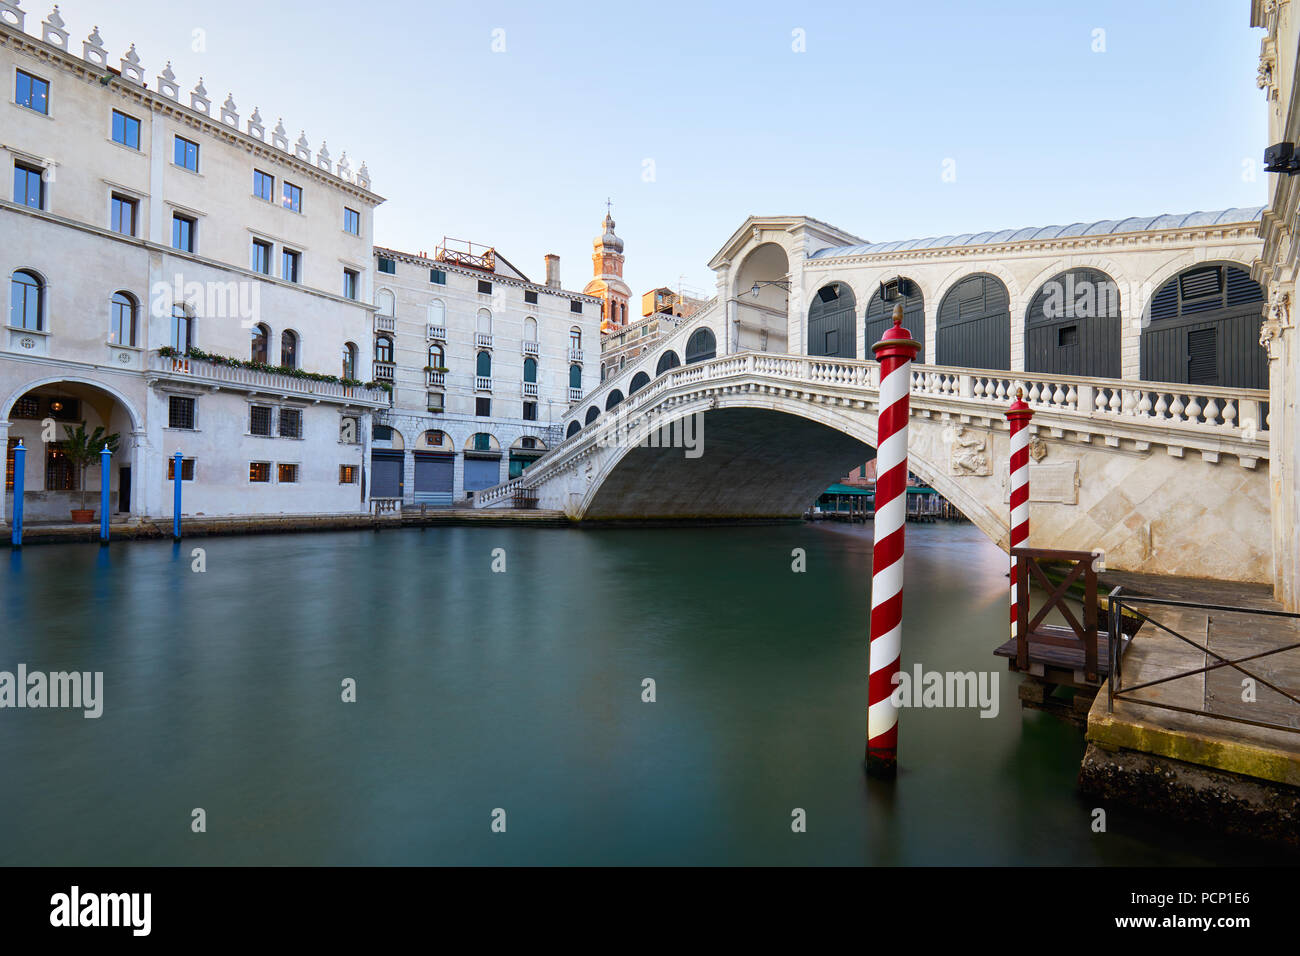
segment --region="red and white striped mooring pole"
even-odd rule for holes
[[[872,347],[880,365],[871,621],[870,629],[866,771],[873,776],[893,777],[897,768],[897,707],[893,699],[900,662],[904,543],[908,465],[908,430],[911,363],[922,346],[902,324],[903,311],[900,303],[894,307],[893,324]]]
[[[1029,475],[1028,471],[1030,434],[1027,426],[1032,417],[1033,412],[1023,400],[1023,390],[1018,388],[1015,400],[1005,414],[1010,426],[1010,549],[1026,546],[1029,530]],[[1018,638],[1018,601],[1024,596],[1018,594],[1018,560],[1013,553],[1010,558],[1010,627],[1012,640]]]

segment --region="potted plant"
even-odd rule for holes
[[[75,429],[68,425],[64,425],[66,436],[63,451],[68,460],[78,471],[80,481],[81,509],[71,509],[72,520],[76,523],[91,523],[94,517],[94,509],[86,509],[86,473],[90,465],[98,462],[102,450],[106,444],[110,451],[116,453],[120,435],[115,434],[107,435],[103,426],[96,426],[93,432],[87,433],[83,424],[78,424]],[[101,481],[109,481],[109,475],[101,475]]]

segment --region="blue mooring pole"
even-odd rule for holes
[[[112,453],[106,444],[101,451],[101,494],[100,508],[101,512],[100,531],[100,545],[108,545],[110,536],[109,523],[110,499],[110,473]]]
[[[26,450],[20,437],[18,445],[14,448],[14,475],[12,529],[11,545],[15,549],[20,549],[22,544],[24,496],[25,460]]]
[[[182,453],[178,450],[174,456],[174,499],[173,538],[176,542],[181,540],[182,485]]]

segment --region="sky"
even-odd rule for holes
[[[64,0],[60,6],[75,48],[97,23],[114,63],[134,41],[151,85],[169,58],[184,92],[202,75],[215,107],[231,92],[245,120],[258,105],[269,130],[282,115],[291,142],[305,129],[314,154],[323,137],[336,160],[345,149],[354,168],[367,161],[374,190],[387,199],[376,212],[376,243],[408,251],[433,250],[445,236],[491,245],[532,279],[543,281],[543,255],[560,254],[564,288],[580,289],[591,276],[591,249],[610,198],[627,259],[624,273],[634,295],[662,285],[714,292],[708,261],[748,215],[809,215],[870,241],[1264,204],[1268,176],[1259,170],[1266,137],[1265,100],[1255,81],[1262,30],[1249,28],[1249,0],[856,0],[616,3],[376,0],[363,4],[323,0]],[[50,5],[24,0],[32,32]]]

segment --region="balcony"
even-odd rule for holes
[[[390,403],[388,393],[382,389],[345,385],[339,382],[318,381],[277,372],[265,372],[217,363],[188,356],[165,357],[156,352],[150,352],[148,377],[150,381],[164,380],[218,388],[227,391],[238,391],[286,397],[310,397],[318,401],[331,402],[351,406],[387,407]],[[381,382],[380,363],[375,364],[375,380]],[[390,382],[392,364],[388,367]]]
[[[522,341],[522,351],[525,356],[533,356],[535,357],[539,355],[539,343],[535,341]]]
[[[524,382],[522,394],[525,398],[536,399],[538,396],[538,384],[534,382]]]
[[[475,341],[476,347],[491,349],[493,346],[493,336],[489,333],[476,333]]]
[[[576,402],[581,400],[583,396],[583,390],[580,388],[568,387],[568,402]]]
[[[492,377],[475,376],[475,390],[477,391],[492,392]]]
[[[441,371],[430,370],[426,372],[426,384],[429,386],[443,386],[445,382],[446,373]]]
[[[576,362],[580,363],[583,362],[583,350],[580,348],[571,348],[568,351],[568,360],[571,362]]]
[[[390,333],[395,332],[395,316],[390,316],[377,314],[375,317],[375,332],[386,332]]]
[[[427,330],[427,338],[430,340],[438,340],[445,341],[447,337],[446,326],[434,325],[428,325]]]
[[[377,361],[373,363],[373,369],[374,381],[392,383],[394,379],[394,371],[395,367],[393,363]]]

